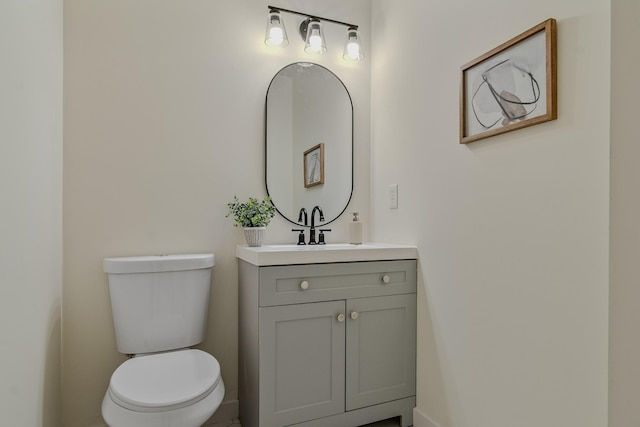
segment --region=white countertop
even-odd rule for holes
[[[343,244],[309,245],[265,245],[258,247],[250,247],[239,244],[236,249],[236,254],[238,258],[257,266],[307,264],[322,263],[368,261],[410,259],[417,259],[417,247],[411,246],[376,243],[367,243],[356,245],[343,243]]]

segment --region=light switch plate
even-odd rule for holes
[[[398,209],[398,184],[391,184],[389,188],[389,205],[390,209]]]

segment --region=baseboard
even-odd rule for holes
[[[229,400],[227,401],[223,401],[212,417],[205,423],[203,427],[207,426],[214,423],[218,423],[223,421],[227,421],[239,418],[239,400]]]
[[[413,427],[441,427],[431,420],[417,408],[413,408]]]

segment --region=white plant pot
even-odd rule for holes
[[[245,239],[249,247],[258,247],[262,245],[266,231],[266,227],[245,227],[244,230]]]

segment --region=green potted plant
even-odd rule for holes
[[[233,201],[227,204],[228,210],[226,217],[233,217],[235,227],[243,227],[246,241],[248,245],[254,247],[261,246],[264,236],[266,228],[275,214],[275,207],[271,201],[271,197],[267,197],[261,201],[253,197],[249,197],[248,201],[242,203],[235,195]]]

